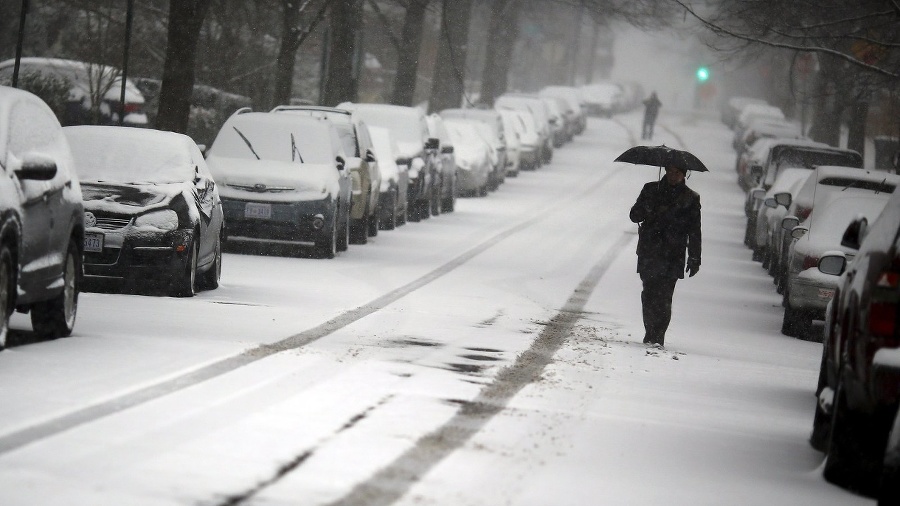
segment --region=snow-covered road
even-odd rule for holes
[[[551,165],[510,180],[487,198],[461,200],[457,212],[385,232],[332,260],[226,254],[221,288],[189,300],[117,294],[82,294],[75,334],[69,339],[13,346],[0,356],[0,505],[364,504],[540,505],[624,504],[871,504],[824,482],[818,470],[822,457],[807,445],[821,345],[782,337],[780,303],[769,279],[743,246],[743,196],[735,182],[729,130],[711,118],[662,114],[655,141],[695,151],[711,170],[687,181],[702,196],[704,253],[700,275],[678,283],[666,350],[644,348],[634,250],[636,228],[626,216],[642,184],[658,175],[654,168],[615,164],[610,160],[633,143],[640,124],[638,115],[591,121],[586,133],[558,151]],[[29,320],[17,314],[11,323],[20,340],[28,341]]]

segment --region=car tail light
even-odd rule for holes
[[[138,114],[142,112],[142,105],[137,103],[126,103],[125,105],[124,112],[127,114],[138,113]]]
[[[798,207],[796,210],[796,215],[799,219],[801,222],[807,219],[811,213],[812,209],[811,207],[807,208],[808,207]]]
[[[804,258],[802,266],[802,270],[806,270],[809,269],[818,267],[819,258],[814,256],[807,255]]]
[[[897,307],[900,296],[900,264],[895,260],[892,266],[879,275],[873,288],[870,300],[869,309],[868,326],[870,335],[878,337],[894,337],[897,327]]]

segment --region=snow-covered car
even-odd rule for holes
[[[617,84],[610,82],[598,82],[582,86],[582,92],[587,106],[588,112],[591,116],[611,117],[614,113],[618,112],[618,107],[622,100],[622,88]]]
[[[824,165],[815,168],[800,188],[788,200],[786,216],[796,216],[799,222],[805,221],[815,207],[826,204],[830,199],[842,196],[877,194],[892,194],[900,181],[900,176],[879,171],[868,171],[857,168]],[[778,226],[772,239],[773,247],[771,261],[776,262],[771,271],[776,280],[779,294],[783,292],[786,275],[784,271],[787,250],[792,240],[787,230]]]
[[[560,108],[560,104],[557,101],[558,99],[551,97],[539,97],[546,103],[549,114],[553,144],[554,148],[558,148],[564,145],[571,138],[570,133],[570,128],[567,122],[564,110]]]
[[[398,146],[389,129],[383,127],[371,126],[369,132],[382,176],[380,192],[381,203],[379,207],[382,214],[379,222],[381,227],[386,230],[392,230],[398,226],[406,223],[408,210],[407,189],[409,183],[408,168],[397,164],[400,151]]]
[[[542,147],[540,137],[536,129],[533,116],[527,111],[511,109],[498,109],[498,110],[514,119],[515,127],[515,131],[519,133],[520,152],[519,157],[519,170],[536,170],[543,163],[540,155]]]
[[[116,281],[130,286],[153,285],[163,287],[174,296],[191,297],[199,290],[217,288],[221,274],[222,252],[221,237],[224,224],[222,205],[216,184],[198,147],[189,136],[172,132],[111,126],[71,126],[63,129],[72,149],[83,194],[85,214],[84,269],[85,281]]]
[[[89,124],[118,125],[121,109],[121,71],[111,66],[93,63],[53,58],[21,57],[19,71],[20,79],[29,74],[63,81],[70,87],[66,101],[65,110],[60,119],[64,126]],[[143,109],[145,100],[141,92],[130,79],[125,80],[124,126],[146,127],[148,119]],[[6,82],[11,78],[16,63],[13,58],[0,63],[0,82]]]
[[[756,220],[756,237],[755,241],[760,252],[753,256],[762,260],[764,268],[768,268],[772,251],[772,244],[776,234],[776,230],[781,230],[781,222],[783,217],[787,215],[787,208],[793,191],[797,190],[810,175],[813,170],[805,168],[790,168],[783,171],[776,180],[772,187],[768,190],[763,201],[764,205],[760,206]]]
[[[552,159],[554,149],[548,109],[546,103],[536,95],[516,93],[505,93],[495,100],[495,109],[513,109],[529,113],[534,119],[535,127],[540,139],[540,155],[541,163],[549,163]]]
[[[734,142],[733,147],[736,147],[737,140],[741,139],[744,132],[752,122],[761,119],[778,120],[782,121],[786,119],[782,110],[778,107],[766,104],[752,103],[745,106],[741,111],[735,124],[733,135]]]
[[[525,127],[517,111],[507,110],[499,110],[506,134],[507,156],[507,161],[506,172],[507,176],[514,177],[518,175],[521,165],[522,144],[521,139],[525,132]]]
[[[334,124],[342,142],[346,157],[346,167],[351,172],[352,190],[350,217],[350,241],[354,244],[366,244],[369,236],[376,236],[378,232],[380,215],[378,207],[380,199],[381,177],[378,163],[372,149],[372,144],[366,124],[357,118],[353,118],[350,112],[343,109],[315,106],[282,105],[274,108],[271,112],[303,115],[323,119]]]
[[[429,218],[435,206],[440,204],[441,175],[437,161],[439,142],[437,138],[429,137],[427,122],[425,113],[420,108],[385,104],[359,103],[343,102],[337,108],[348,110],[370,126],[378,126],[390,129],[401,151],[401,165],[407,165],[409,174],[408,199],[410,207],[408,215],[411,222]]]
[[[850,259],[841,252],[823,257],[819,264],[839,279],[826,319],[822,357],[816,394],[817,398],[810,444],[827,454],[823,471],[825,479],[835,484],[874,495],[878,491],[879,469],[884,461],[886,444],[900,399],[900,328],[898,324],[900,279],[900,192],[895,192],[876,219],[855,219],[842,233],[841,245],[855,252]],[[890,501],[879,504],[896,504]],[[898,438],[895,430],[893,440]]]
[[[507,162],[507,132],[505,132],[503,121],[498,111],[493,109],[447,109],[440,111],[440,115],[444,120],[457,119],[463,119],[481,123],[485,125],[487,129],[482,128],[478,129],[492,147],[492,156],[493,170],[489,186],[490,190],[495,190],[505,181]]]
[[[439,139],[438,158],[441,175],[440,206],[438,210],[433,209],[433,213],[438,214],[434,211],[447,212],[454,212],[458,194],[458,181],[453,143],[447,132],[440,115],[435,112],[426,117],[430,137]]]
[[[459,180],[460,194],[469,196],[474,195],[483,196],[487,195],[492,167],[490,156],[490,147],[484,139],[476,133],[469,120],[459,119],[444,121],[448,131],[454,144]]]
[[[851,259],[856,251],[841,244],[844,231],[853,220],[862,217],[872,222],[881,212],[892,194],[874,192],[867,195],[851,195],[834,198],[813,212],[805,222],[798,224],[796,217],[788,216],[783,219],[784,227],[790,229],[793,240],[789,247],[784,265],[786,280],[783,296],[784,311],[782,333],[794,337],[808,337],[813,319],[823,320],[826,306],[833,296],[838,280],[837,276],[825,274],[818,269],[819,260],[827,253],[838,251]]]
[[[0,85],[0,240],[0,349],[6,346],[10,316],[13,310],[29,312],[34,331],[42,337],[52,338],[69,336],[74,330],[82,272],[82,249],[84,241],[84,216],[81,190],[76,173],[76,166],[59,122],[47,104],[31,93]]]
[[[736,140],[735,149],[739,155],[761,138],[774,138],[801,139],[805,138],[799,127],[783,120],[765,118],[752,121],[745,130],[741,138]]]
[[[206,155],[208,166],[219,186],[224,208],[226,242],[246,243],[261,243],[292,246],[312,246],[320,257],[333,258],[337,251],[346,251],[349,242],[351,189],[350,171],[345,167],[345,153],[337,131],[332,123],[321,119],[296,115],[238,111],[226,121]]]
[[[768,105],[765,100],[752,97],[736,96],[728,99],[723,106],[720,114],[722,122],[732,129],[734,129],[735,124],[743,108],[748,105],[753,104],[759,104]]]
[[[543,88],[539,92],[539,96],[550,97],[557,97],[566,101],[568,110],[567,113],[573,126],[572,134],[577,135],[582,133],[586,126],[586,105],[582,102],[581,95],[578,89],[574,87],[558,85],[552,85]]]

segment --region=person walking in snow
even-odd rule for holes
[[[644,185],[629,215],[632,222],[639,224],[637,252],[637,270],[644,286],[641,296],[643,320],[645,328],[644,343],[662,346],[671,317],[672,299],[676,282],[684,277],[685,271],[692,277],[698,272],[701,260],[701,208],[699,195],[685,184],[686,170],[673,166],[667,166],[665,178]]]
[[[651,140],[653,136],[653,132],[655,123],[661,103],[654,90],[649,97],[643,101],[645,108],[642,130],[642,139]]]

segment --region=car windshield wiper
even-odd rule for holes
[[[256,156],[257,160],[261,159],[259,155],[257,154],[248,138],[236,127],[233,126],[233,128],[238,134],[246,144],[252,153]]]
[[[292,133],[290,134],[291,138],[292,158],[292,163],[295,159],[294,155],[296,154],[296,157],[300,159],[300,163],[305,163],[297,147],[295,140],[294,134]]]

